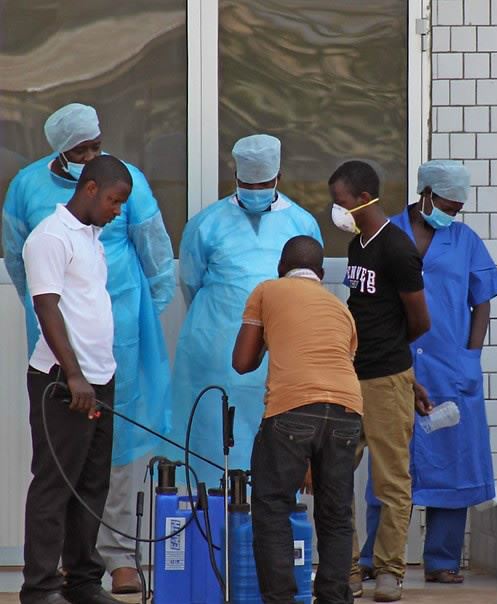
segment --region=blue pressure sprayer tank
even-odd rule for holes
[[[313,528],[307,516],[307,505],[298,502],[295,509],[290,518],[292,526],[294,545],[294,568],[295,578],[298,589],[298,599],[307,604],[311,604],[312,600],[312,544]]]
[[[154,604],[219,604],[222,600],[222,593],[211,566],[206,542],[192,517],[191,505],[188,497],[179,496],[175,483],[175,464],[167,461],[159,463],[159,482],[156,493],[155,538],[182,530],[168,540],[155,543],[154,582]],[[213,544],[220,548],[215,550],[215,556],[220,569],[222,559],[220,546],[224,523],[224,500],[218,491],[209,496],[209,515]],[[205,520],[204,511],[197,510],[199,521],[205,533]]]
[[[212,568],[209,557],[208,544],[196,525],[193,528],[193,559],[192,604],[219,604],[223,602],[222,591]],[[224,532],[224,499],[223,492],[218,489],[209,489],[208,500],[208,510],[212,541],[215,548],[215,556],[218,569],[222,572],[223,567],[222,556],[222,540]],[[205,512],[201,509],[200,514],[201,525],[205,531]]]
[[[250,507],[247,502],[246,493],[247,476],[245,472],[237,470],[230,471],[231,499],[229,520],[230,524],[230,604],[263,604],[259,589],[252,544],[253,540],[252,522],[250,512]],[[305,504],[297,504],[296,511],[290,516],[294,541],[294,569],[298,592],[296,599],[306,604],[311,604],[312,598],[311,576],[312,572],[312,526],[307,518],[306,508]]]

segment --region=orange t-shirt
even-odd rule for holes
[[[319,402],[336,403],[362,414],[362,400],[359,382],[353,366],[353,359],[357,346],[357,338],[354,320],[346,307],[317,280],[304,277],[285,277],[266,281],[258,285],[248,299],[243,317],[243,323],[258,325],[264,328],[264,338],[269,354],[269,369],[266,384],[265,417],[270,417],[304,405]]]

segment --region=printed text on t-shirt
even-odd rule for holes
[[[366,292],[367,293],[372,294],[376,293],[376,271],[365,268],[366,267],[349,265],[347,268],[347,280],[348,284],[351,289],[358,289],[362,293]]]

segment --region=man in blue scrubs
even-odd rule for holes
[[[454,219],[467,199],[469,190],[469,172],[460,162],[433,160],[421,165],[418,172],[418,192],[422,197],[391,220],[411,237],[423,258],[425,292],[432,322],[431,329],[411,345],[416,379],[427,389],[434,405],[451,399],[459,406],[461,421],[457,426],[425,434],[416,418],[411,454],[414,504],[426,506],[426,535],[424,551],[425,579],[430,582],[462,583],[464,579],[459,572],[468,507],[493,498],[495,494],[480,361],[481,351],[489,321],[490,301],[497,293],[497,268],[480,237],[468,226]],[[369,490],[368,495],[368,539],[361,553],[361,567],[370,567],[377,524],[381,508]]]

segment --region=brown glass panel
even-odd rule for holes
[[[0,205],[10,180],[20,167],[50,152],[43,133],[43,124],[50,113],[67,102],[91,103],[98,111],[103,135],[104,149],[137,166],[144,171],[158,201],[176,250],[186,218],[186,101],[187,93],[186,2],[182,0],[86,0],[80,3],[61,0],[6,0],[0,4]]]
[[[378,168],[382,182],[382,202],[389,213],[399,212],[405,203],[407,160],[406,100],[407,96],[407,2],[398,0],[220,0],[220,89],[220,196],[233,190],[233,166],[230,149],[239,137],[258,132],[266,132],[278,136],[283,144],[281,190],[310,210],[319,221],[326,244],[326,254],[332,256],[344,256],[349,237],[332,227],[329,217],[330,206],[327,181],[336,166],[348,159],[366,159]]]

